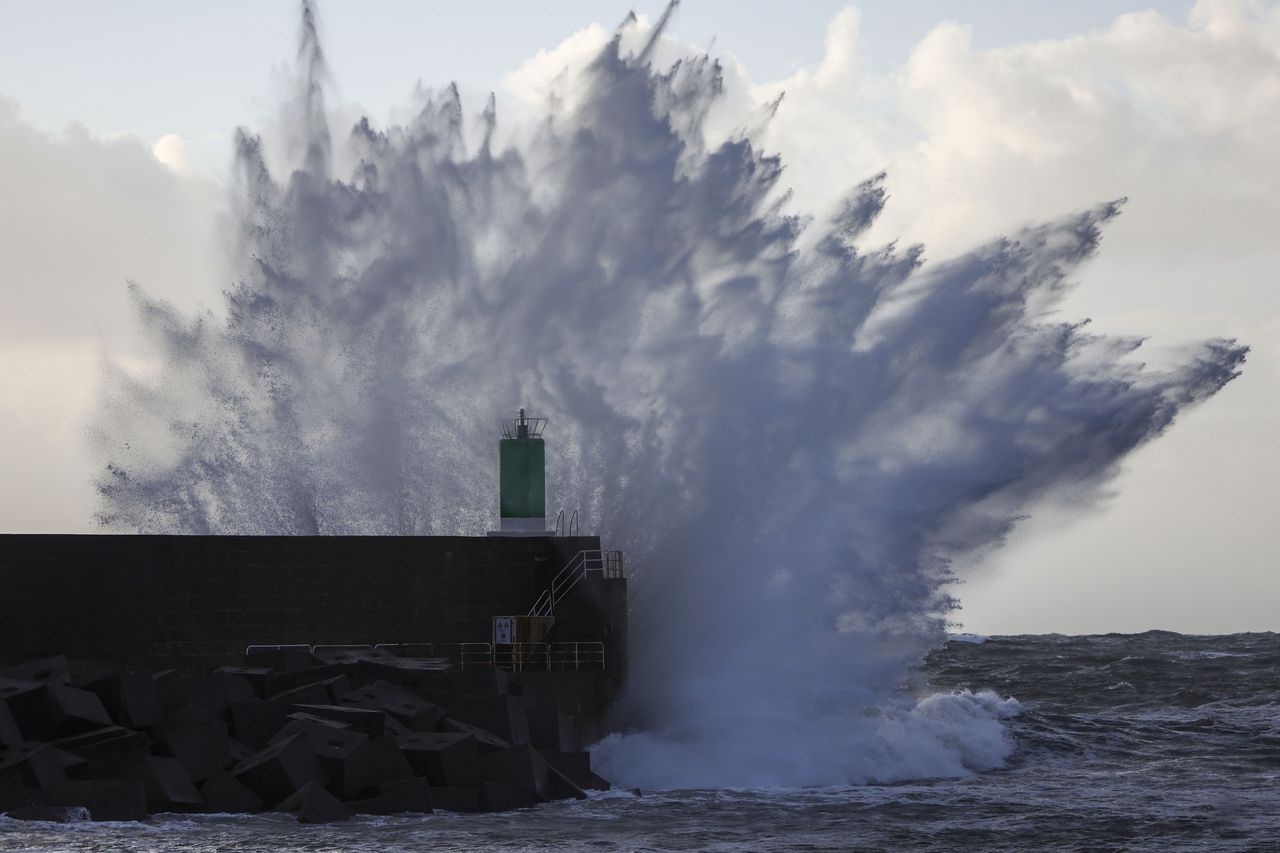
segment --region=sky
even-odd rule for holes
[[[1003,231],[1124,195],[1130,199],[1063,311],[1105,332],[1146,335],[1151,360],[1189,340],[1229,334],[1254,347],[1242,377],[1129,460],[1105,504],[1089,511],[1040,506],[1003,551],[961,569],[962,628],[981,633],[1176,630],[1201,633],[1276,629],[1280,550],[1270,532],[1280,497],[1280,296],[1274,274],[1280,263],[1280,7],[1271,2],[888,2],[728,3],[690,0],[679,8],[669,32],[675,43],[710,49],[726,63],[725,123],[787,93],[763,140],[789,163],[786,179],[804,210],[829,208],[843,190],[884,169],[892,199],[871,241],[924,242],[930,258],[947,256]],[[104,352],[146,370],[124,286],[131,279],[182,308],[216,304],[225,281],[223,196],[235,126],[268,126],[295,40],[296,4],[239,0],[200,5],[124,0],[112,4],[0,2],[0,531],[92,531],[94,459],[85,440]],[[341,112],[389,120],[417,81],[437,88],[455,79],[471,105],[494,90],[502,117],[534,110],[551,76],[589,55],[632,7],[611,2],[495,5],[330,2],[321,4],[323,33]],[[653,19],[663,12],[657,3],[634,10]]]

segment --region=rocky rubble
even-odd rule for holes
[[[458,670],[444,660],[400,658],[380,650],[286,651],[249,656],[245,666],[227,666],[197,677],[177,672],[102,672],[74,679],[65,657],[48,658],[0,670],[0,811],[20,819],[138,820],[153,812],[255,813],[265,811],[287,812],[303,822],[331,822],[362,814],[504,811],[558,799],[585,798],[587,789],[607,789],[609,784],[591,771],[589,753],[581,749],[569,720],[558,706],[540,703],[532,686],[498,668]]]

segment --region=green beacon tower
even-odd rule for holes
[[[502,437],[500,446],[500,535],[529,536],[548,536],[545,505],[545,449],[542,434],[548,419],[527,417],[524,408],[520,408],[516,419],[502,421]]]

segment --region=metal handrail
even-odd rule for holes
[[[494,644],[485,642],[429,643],[387,643],[347,645],[335,644],[252,644],[246,647],[246,655],[255,650],[303,649],[313,652],[318,649],[340,649],[405,650],[410,648],[427,650],[430,657],[446,657],[456,662],[460,668],[484,666],[507,668],[517,671],[536,669],[554,670],[561,669],[606,669],[604,642],[597,641],[567,641],[563,642],[530,642],[507,644]]]
[[[244,654],[247,656],[254,650],[264,650],[279,651],[289,649],[305,649],[309,654],[312,650],[311,644],[299,643],[297,644],[251,644],[246,646]]]
[[[548,655],[548,667],[549,671],[556,664],[564,664],[566,669],[570,663],[575,671],[585,668],[593,668],[605,669],[605,648],[603,642],[595,641],[577,641],[551,643]]]
[[[622,552],[593,549],[580,551],[553,578],[550,587],[541,594],[529,612],[529,616],[548,617],[554,615],[554,607],[589,573],[596,572],[609,579],[622,579],[625,574]]]
[[[444,648],[456,647],[459,653],[455,656],[445,655],[456,660],[460,669],[465,669],[468,664],[474,666],[492,666],[494,658],[493,649],[493,644],[486,642],[461,642],[438,644]]]

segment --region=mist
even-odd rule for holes
[[[625,552],[633,574],[630,731],[600,744],[604,772],[620,783],[659,787],[852,784],[967,773],[999,766],[1013,748],[1001,721],[1017,703],[989,694],[931,694],[912,668],[946,637],[952,561],[998,548],[1029,508],[1048,496],[1088,504],[1117,472],[1119,462],[1236,377],[1247,350],[1230,339],[1204,342],[1158,370],[1142,364],[1141,339],[1100,335],[1055,313],[1081,264],[1095,254],[1120,200],[1032,224],[948,259],[926,261],[923,246],[860,245],[888,201],[889,176],[868,176],[831,211],[800,215],[787,200],[784,163],[757,142],[769,116],[743,116],[743,130],[710,145],[704,122],[723,90],[720,63],[705,53],[662,67],[652,57],[671,10],[652,28],[631,18],[529,132],[500,136],[494,103],[464,105],[455,87],[421,92],[405,125],[337,127],[325,101],[326,69],[313,6],[304,3],[294,94],[280,109],[277,140],[239,131],[234,184],[235,276],[222,313],[183,314],[135,286],[130,295],[164,367],[146,376],[109,368],[93,436],[101,458],[98,519],[106,529],[152,533],[479,534],[492,527],[497,491],[495,420],[521,406],[549,419],[549,508],[581,511],[585,529]]]

